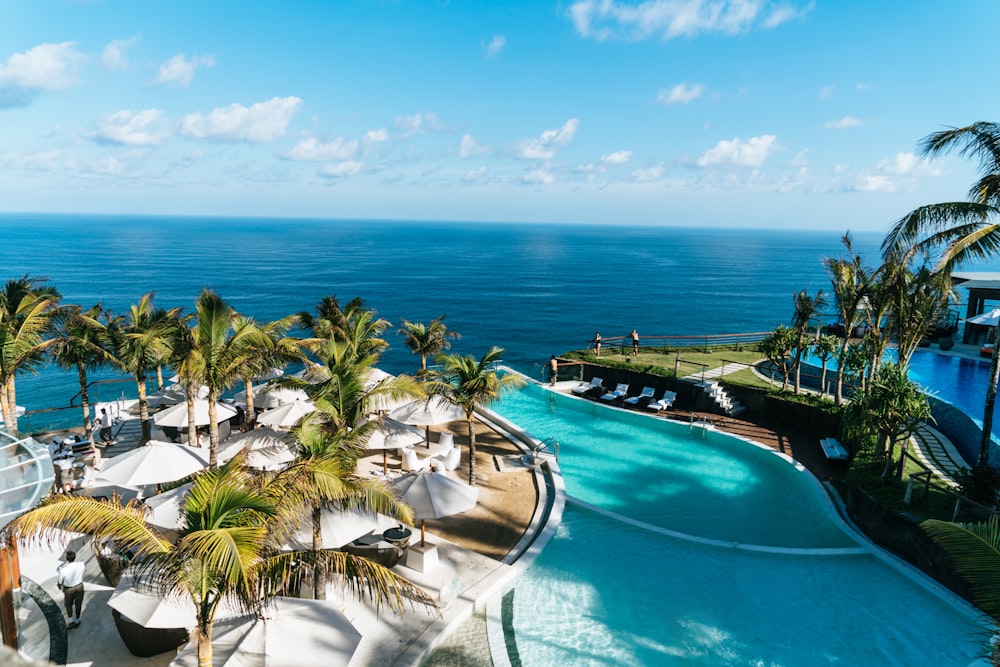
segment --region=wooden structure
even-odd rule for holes
[[[992,272],[958,272],[952,274],[953,281],[956,287],[966,288],[969,292],[965,320],[990,310],[993,306],[987,306],[987,300],[1000,304],[1000,273]],[[962,338],[963,344],[978,345],[992,341],[992,335],[994,327],[986,325],[977,325],[966,322]]]

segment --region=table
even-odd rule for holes
[[[383,532],[383,539],[401,550],[407,550],[412,532],[412,531],[404,526],[389,528]]]

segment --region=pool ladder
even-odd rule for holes
[[[699,415],[691,412],[689,426],[690,430],[693,434],[695,428],[701,429],[701,434],[703,438],[707,432],[714,429],[714,426],[709,419],[707,415]]]
[[[530,452],[522,456],[524,463],[530,467],[534,467],[537,463],[539,454],[546,449],[549,449],[558,462],[559,455],[559,444],[555,436],[541,441],[532,447]]]

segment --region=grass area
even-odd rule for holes
[[[712,369],[734,362],[749,364],[761,359],[760,353],[749,349],[737,351],[729,347],[706,351],[693,348],[683,348],[672,350],[641,348],[638,356],[620,354],[617,350],[611,351],[605,350],[601,357],[596,357],[592,351],[574,351],[562,356],[612,367],[647,371],[659,376],[674,377],[677,369],[681,376],[698,373],[704,369]]]

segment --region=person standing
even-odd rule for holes
[[[558,367],[558,362],[556,356],[552,355],[549,362],[550,368],[550,384],[554,386],[557,381]]]
[[[69,549],[66,553],[66,561],[57,568],[57,587],[63,592],[68,621],[67,627],[71,629],[79,626],[84,592],[83,579],[85,567],[83,563],[76,560],[76,552]]]
[[[633,348],[633,356],[637,356],[639,349],[639,336],[637,333],[636,329],[633,329],[630,334],[632,342]]]
[[[111,415],[107,412],[106,408],[102,408],[100,420],[101,426],[99,434],[101,441],[107,446],[111,446],[114,442],[112,436],[112,420]]]
[[[600,357],[601,345],[602,340],[601,335],[599,331],[597,331],[592,342],[594,343],[594,348],[595,356]]]

